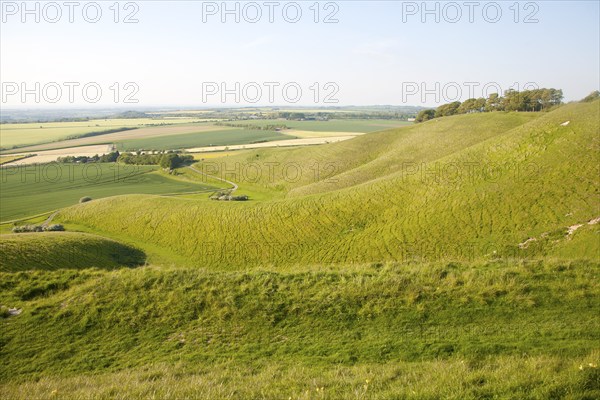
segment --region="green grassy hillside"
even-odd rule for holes
[[[257,195],[249,202],[218,202],[196,197],[169,197],[141,194],[114,196],[65,208],[54,219],[69,228],[97,234],[41,234],[0,236],[1,257],[7,260],[0,271],[0,398],[127,398],[460,399],[504,398],[525,399],[591,399],[600,398],[600,318],[597,311],[600,306],[600,131],[600,102],[568,105],[547,113],[494,113],[440,118],[423,124],[365,135],[349,141],[306,149],[271,149],[206,160],[196,167],[227,171],[222,177],[240,182],[240,194],[245,190]],[[251,180],[235,175],[253,163],[266,172],[277,163],[293,163],[304,172],[334,164],[335,172],[292,178],[282,175]],[[179,179],[201,179],[190,170]],[[123,262],[122,255],[132,256],[136,262]]]
[[[201,397],[206,398],[355,398],[357,389],[363,398],[481,398],[495,394],[502,397],[537,398],[561,397],[571,394],[593,396],[600,394],[599,370],[586,365],[597,362],[598,329],[599,263],[516,263],[400,265],[396,264],[351,265],[335,268],[320,266],[289,269],[282,273],[264,270],[221,273],[197,269],[169,269],[149,267],[111,271],[77,270],[60,274],[53,270],[0,274],[2,285],[1,305],[23,309],[20,316],[4,316],[0,333],[1,379],[3,398],[48,397],[55,391],[68,397],[149,397],[155,389],[159,398]],[[32,287],[45,286],[55,289],[30,295]],[[107,379],[119,379],[119,385],[108,384]]]
[[[443,259],[464,261],[502,257],[514,258],[574,254],[572,248],[587,249],[577,257],[595,260],[599,255],[599,224],[587,225],[600,215],[598,193],[600,185],[599,162],[600,136],[598,131],[599,103],[567,105],[547,114],[501,114],[481,115],[466,115],[434,120],[423,125],[363,136],[345,143],[330,145],[323,153],[314,155],[318,160],[347,165],[328,191],[324,181],[289,188],[288,199],[240,204],[226,204],[141,196],[114,197],[69,208],[59,215],[63,222],[80,226],[141,245],[148,243],[186,257],[193,264],[222,269],[235,269],[245,266],[416,260],[427,261]],[[455,148],[447,137],[457,135],[458,126],[464,128],[461,147]],[[352,168],[355,159],[347,146],[356,146],[356,154],[372,159]],[[298,150],[280,150],[275,157],[302,157]],[[585,228],[568,236],[568,226],[584,224]],[[423,136],[424,148],[417,146],[420,131]],[[110,212],[113,217],[109,220],[101,217]],[[436,133],[427,135],[428,125]],[[494,127],[504,127],[486,135]],[[301,196],[302,191],[313,194]]]
[[[413,125],[401,129],[387,130],[358,137],[348,141],[322,146],[306,148],[257,150],[220,159],[212,159],[198,166],[208,173],[229,178],[237,182],[270,191],[280,192],[289,196],[326,192],[352,186],[369,181],[383,178],[390,174],[409,167],[408,163],[428,162],[447,156],[510,130],[540,116],[538,113],[494,113],[462,116]]]
[[[145,255],[139,250],[98,236],[81,233],[69,232],[54,232],[50,233],[28,233],[0,235],[0,271],[7,272],[13,272],[39,270],[78,269],[92,268],[112,269],[124,266],[136,266],[144,263]]]

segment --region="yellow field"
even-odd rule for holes
[[[221,151],[202,153],[195,153],[191,155],[194,157],[194,160],[200,161],[200,160],[217,158],[230,156],[233,155],[239,155],[241,154],[243,150],[239,150],[241,151],[237,151],[221,152]]]
[[[20,155],[16,155],[14,156],[0,156],[0,165],[1,165],[12,162],[13,161],[21,159],[24,156]]]
[[[283,131],[286,135],[295,136],[299,138],[317,138],[330,137],[353,136],[357,136],[365,133],[349,132],[345,132],[333,131],[329,132],[325,131],[311,131],[290,129]]]

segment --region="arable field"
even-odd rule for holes
[[[118,150],[131,151],[142,149],[167,150],[174,149],[183,149],[196,147],[213,146],[222,146],[274,141],[290,139],[290,136],[274,131],[242,129],[224,129],[215,125],[214,130],[210,130],[193,133],[127,140],[119,141]]]
[[[0,221],[4,221],[28,217],[71,205],[76,204],[80,198],[87,196],[97,199],[111,196],[134,193],[163,194],[193,192],[215,190],[214,186],[174,178],[158,171],[158,167],[129,165],[111,163],[97,164],[58,164],[54,163],[28,166],[5,167],[0,170],[0,200],[2,204],[0,211]]]
[[[141,118],[133,118],[131,119],[103,119],[78,122],[56,122],[34,123],[0,124],[0,149],[6,151],[17,147],[62,141],[70,137],[80,136],[85,134],[110,130],[126,127],[139,127],[168,124],[180,124],[184,123],[197,122],[199,119],[163,119]],[[91,143],[84,144],[94,144],[99,142],[95,141]]]
[[[248,120],[228,122],[224,122],[225,124],[229,123],[236,124],[244,124],[256,126],[279,125],[284,125],[292,129],[303,131],[322,132],[367,133],[379,131],[403,126],[412,125],[412,122],[396,120],[370,119],[333,119],[326,121],[315,121],[309,120],[305,121],[301,121],[281,119],[261,119],[256,120]]]
[[[410,124],[402,121],[378,120],[289,121],[285,120],[244,120],[229,123],[259,126],[265,126],[269,124],[284,124],[293,129],[278,132],[273,130],[242,129],[224,125],[216,125],[216,121],[200,121],[189,118],[169,118],[155,119],[134,119],[93,120],[82,122],[63,122],[36,124],[0,124],[1,147],[3,154],[30,153],[51,150],[102,144],[115,144],[119,150],[134,150],[145,149],[170,150],[211,146],[235,145],[288,139],[296,137],[302,138],[336,136],[346,135],[351,136]],[[134,129],[83,137],[78,136],[120,128],[137,128]]]

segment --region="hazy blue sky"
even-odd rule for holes
[[[140,90],[133,97],[140,105],[213,106],[223,103],[219,93],[203,97],[203,89],[210,89],[206,82],[226,83],[229,89],[253,82],[260,84],[262,95],[256,104],[269,105],[268,87],[263,82],[275,82],[273,103],[283,105],[295,98],[294,87],[286,100],[282,93],[282,85],[295,81],[302,90],[298,105],[336,105],[324,102],[327,93],[341,105],[393,104],[430,105],[454,99],[457,87],[462,91],[462,100],[469,98],[469,85],[474,86],[473,96],[481,96],[483,85],[519,88],[530,82],[540,87],[563,88],[566,100],[580,99],[600,86],[600,60],[599,1],[519,2],[473,2],[473,22],[469,22],[469,9],[464,2],[429,2],[426,7],[439,10],[439,23],[434,14],[422,16],[422,2],[337,1],[320,3],[319,23],[314,22],[313,1],[298,2],[303,14],[297,23],[286,22],[282,8],[287,5],[287,19],[295,19],[295,6],[281,0],[274,10],[274,23],[269,22],[268,8],[263,1],[257,1],[263,16],[258,23],[251,23],[243,17],[254,18],[256,8],[239,3],[240,23],[231,14],[223,24],[221,12],[210,16],[207,12],[222,7],[222,2],[176,1],[137,1],[125,8],[126,2],[120,2],[119,24],[114,22],[113,1],[99,2],[103,14],[97,23],[87,22],[81,15],[85,0],[73,12],[74,23],[69,22],[68,8],[60,1],[62,16],[56,24],[48,22],[57,15],[52,7],[39,4],[40,23],[36,23],[34,14],[22,15],[21,2],[2,1],[0,70],[3,87],[3,107],[22,105],[20,93],[7,95],[24,81],[31,90],[37,81],[42,86],[52,82],[76,82],[81,85],[74,89],[74,105],[88,105],[80,90],[85,83],[96,82],[103,91],[96,105],[114,104],[114,81],[120,89],[117,104],[135,87],[123,87],[128,82],[134,82]],[[50,86],[37,105],[33,94],[26,97],[26,106],[53,106],[46,99],[55,95]],[[68,88],[64,86],[56,105],[69,105]],[[123,23],[123,18],[137,7],[136,23]],[[241,92],[240,103],[259,94],[250,85],[245,97]],[[336,23],[323,23],[322,19],[337,8]],[[237,105],[232,93],[225,98],[227,105]],[[315,104],[314,82],[319,82],[320,92]],[[95,7],[87,6],[89,20],[95,17]],[[531,13],[538,22],[524,23]],[[498,4],[502,12],[497,23],[496,10]],[[424,99],[422,88],[432,90]],[[458,20],[456,9],[463,14]],[[434,94],[437,81],[440,89]]]

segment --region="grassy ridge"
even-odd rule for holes
[[[255,150],[238,155],[232,155],[222,159],[211,159],[209,164],[204,167],[207,171],[219,176],[226,176],[239,183],[247,183],[272,191],[280,191],[289,196],[328,192],[382,178],[392,173],[402,171],[404,163],[414,163],[428,162],[454,153],[508,131],[538,117],[539,113],[496,113],[488,115],[477,114],[424,124],[413,125],[396,130],[388,130],[358,137],[351,140],[324,146],[307,148]],[[254,172],[257,167],[261,169],[260,173]]]
[[[123,266],[136,266],[144,263],[145,255],[137,249],[98,236],[71,232],[55,232],[51,233],[29,233],[5,235],[0,235],[0,271],[7,272],[42,270],[97,268],[111,269]]]
[[[600,305],[599,263],[554,261],[529,263],[445,264],[416,265],[381,264],[334,267],[291,268],[282,272],[262,271],[218,273],[195,269],[146,268],[114,270],[74,270],[67,275],[52,270],[1,274],[1,305],[24,309],[19,317],[5,317],[0,335],[1,379],[7,394],[21,391],[13,382],[38,376],[57,377],[34,388],[39,391],[47,387],[76,392],[83,390],[67,383],[83,379],[103,381],[103,377],[71,378],[79,374],[112,373],[129,379],[112,393],[145,393],[146,388],[131,383],[152,375],[157,382],[182,381],[185,385],[163,392],[174,398],[190,392],[194,373],[210,382],[202,384],[202,390],[223,390],[222,397],[243,397],[239,393],[268,393],[268,397],[281,397],[281,392],[297,397],[312,384],[308,379],[319,371],[325,371],[319,381],[330,393],[350,397],[357,384],[356,371],[361,371],[360,381],[373,380],[368,392],[385,399],[385,394],[403,393],[402,382],[411,381],[422,396],[432,389],[431,397],[454,392],[456,397],[498,393],[538,393],[538,399],[553,393],[599,394],[598,370],[578,374],[576,366],[585,360],[597,362],[599,316],[595,312]],[[446,380],[451,387],[420,385],[410,377],[409,369],[441,382]],[[154,365],[176,365],[182,375],[172,376]],[[284,369],[278,384],[268,373],[279,364]],[[449,367],[464,364],[457,381],[451,380]],[[27,289],[51,286],[56,289],[24,296]],[[311,365],[306,371],[291,376],[292,365]],[[350,382],[332,372],[336,369],[350,373]],[[555,367],[535,370],[535,366],[546,362]],[[222,380],[222,385],[209,389],[212,380]],[[252,389],[243,385],[258,378]],[[468,383],[480,379],[476,386]]]
[[[138,197],[118,197],[70,208],[60,215],[63,222],[86,226],[107,235],[140,243],[150,243],[188,257],[191,263],[222,269],[236,269],[242,266],[388,261],[412,259],[422,261],[443,259],[462,260],[502,257],[515,258],[574,254],[574,248],[587,249],[577,257],[596,259],[599,255],[599,224],[590,225],[570,236],[566,234],[569,226],[587,222],[598,217],[599,149],[598,121],[600,117],[597,103],[568,105],[548,114],[540,115],[513,129],[498,131],[486,140],[464,139],[462,148],[448,154],[448,144],[443,138],[461,126],[473,126],[481,117],[468,115],[435,120],[423,126],[432,125],[441,136],[438,142],[431,139],[427,151],[413,161],[421,170],[405,170],[389,160],[395,153],[404,154],[393,147],[381,156],[342,173],[349,177],[331,184],[343,189],[276,201],[236,204],[195,203],[176,199]],[[382,151],[396,143],[403,144],[404,129],[374,135],[386,145],[375,145]],[[301,185],[287,190],[317,192],[315,185]],[[515,122],[513,114],[496,114],[494,118],[507,118],[509,127]],[[370,135],[351,140],[361,149]],[[389,174],[381,174],[382,159],[388,160]],[[534,244],[522,249],[519,245],[532,238],[538,239]],[[468,136],[481,136],[481,129],[472,127]],[[116,217],[108,221],[100,217],[108,212]],[[330,145],[333,153],[347,144]],[[173,235],[172,226],[178,226],[180,235]],[[567,127],[559,125],[566,120],[572,121]],[[135,205],[144,201],[143,210]]]

